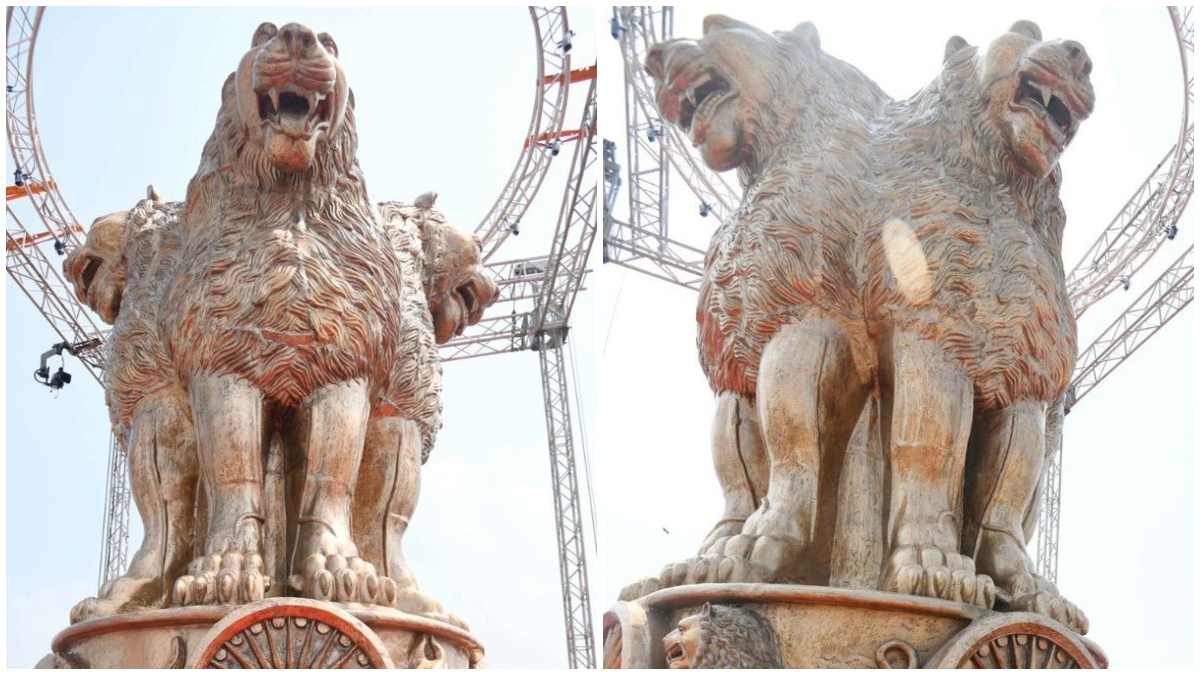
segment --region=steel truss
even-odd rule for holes
[[[1180,216],[1193,191],[1193,127],[1192,120],[1193,78],[1189,71],[1193,45],[1192,7],[1167,7],[1179,50],[1184,91],[1182,119],[1177,143],[1114,219],[1067,277],[1068,290],[1077,316],[1119,286],[1128,287],[1129,281],[1159,249],[1171,228],[1176,228]]]
[[[580,503],[570,411],[567,375],[563,356],[574,299],[584,280],[587,262],[596,234],[594,211],[597,189],[595,172],[596,82],[592,80],[580,128],[584,134],[575,148],[571,174],[565,190],[550,258],[553,263],[547,272],[532,319],[533,347],[539,354],[550,452],[568,652],[571,668],[595,668],[595,654],[585,553],[584,520]]]

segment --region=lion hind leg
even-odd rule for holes
[[[769,477],[769,467],[758,424],[757,411],[753,397],[726,390],[719,395],[712,431],[712,453],[714,466],[725,501],[725,510],[721,518],[707,536],[700,548],[701,555],[727,538],[741,533],[745,521],[758,507],[765,495]]]
[[[890,361],[884,364],[888,382],[883,396],[883,426],[887,440],[889,507],[886,535],[888,553],[880,581],[881,590],[973,603],[990,608],[995,592],[990,577],[976,574],[973,560],[959,552],[962,482],[973,409],[973,386],[959,365],[947,361],[936,344],[904,331],[890,336]]]
[[[1045,444],[1046,410],[1042,403],[1022,402],[977,419],[974,434],[965,495],[968,519],[979,524],[973,547],[977,568],[995,580],[997,588],[997,604],[1005,609],[1036,612],[1048,616],[1081,633],[1088,630],[1088,619],[1075,605],[1061,596],[1053,583],[1037,574],[1035,566],[1025,549],[1024,521],[1036,497],[1042,472]]]

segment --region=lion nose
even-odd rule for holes
[[[280,29],[278,37],[285,45],[294,58],[299,58],[305,55],[316,43],[316,34],[306,26],[296,23],[290,23]]]
[[[1083,45],[1075,41],[1067,40],[1062,43],[1063,50],[1065,50],[1070,64],[1073,71],[1076,76],[1088,76],[1092,69],[1092,63]]]

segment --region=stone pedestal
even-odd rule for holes
[[[699,584],[661,590],[632,602],[620,602],[604,616],[604,667],[609,668],[654,668],[677,667],[899,668],[1088,668],[1107,667],[1107,659],[1096,645],[1053,620],[1031,613],[1001,613],[959,603],[880,592],[781,584]]]
[[[52,642],[54,668],[387,668],[469,668],[479,665],[484,649],[468,631],[443,622],[390,609],[328,603],[296,598],[275,598],[239,607],[207,606],[149,611],[83,621],[59,633]]]

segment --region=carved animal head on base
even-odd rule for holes
[[[835,90],[844,102],[869,108],[887,97],[854,67],[822,52],[818,33],[813,23],[803,22],[791,31],[770,33],[726,16],[712,14],[704,19],[702,39],[676,39],[651,46],[646,58],[646,69],[655,81],[656,103],[666,122],[677,125],[699,150],[705,162],[717,172],[738,167],[776,142],[819,91]]]
[[[706,602],[699,613],[682,618],[677,629],[664,637],[663,642],[668,668],[676,669],[775,668],[783,668],[777,636],[768,621],[751,610],[737,606],[712,605]]]

